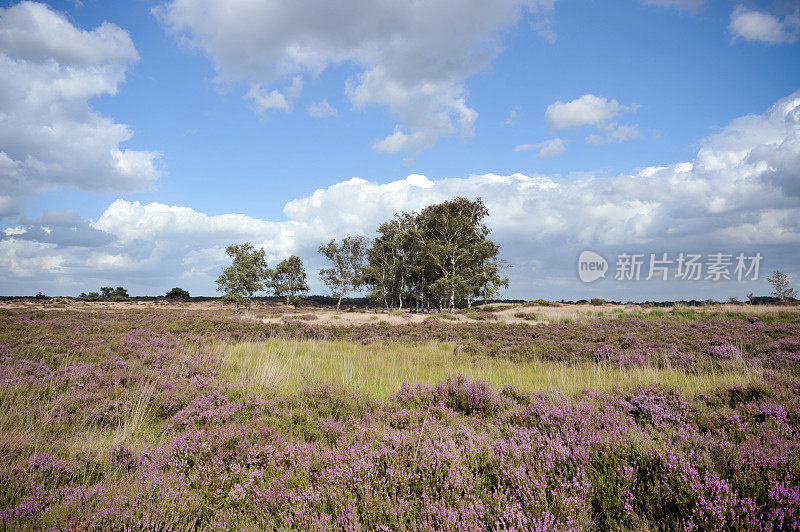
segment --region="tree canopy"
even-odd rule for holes
[[[300,294],[307,292],[309,288],[306,281],[306,275],[302,260],[297,255],[292,255],[277,265],[271,277],[271,286],[275,295],[285,297],[287,307],[292,298],[296,297]]]
[[[367,252],[368,264],[365,270],[365,279],[371,290],[372,297],[383,302],[387,308],[396,306],[401,309],[412,303],[417,308],[429,308],[433,302],[453,310],[458,302],[465,301],[469,306],[478,297],[488,298],[496,294],[501,286],[507,286],[508,280],[500,275],[501,263],[498,259],[499,246],[488,238],[490,231],[483,221],[489,212],[480,197],[474,201],[458,197],[439,204],[429,206],[418,213],[402,213],[378,227],[378,235]]]
[[[266,253],[264,249],[255,250],[250,242],[239,245],[231,245],[226,248],[226,253],[232,260],[232,264],[225,268],[217,280],[217,290],[223,292],[223,303],[234,303],[238,312],[241,305],[245,305],[249,310],[254,293],[266,289],[266,281],[272,276],[266,261]]]
[[[367,239],[362,236],[348,236],[343,239],[340,245],[333,239],[326,245],[320,245],[319,252],[333,265],[329,268],[324,268],[319,271],[320,277],[324,284],[330,288],[334,297],[338,297],[336,309],[338,313],[342,299],[349,291],[358,289],[364,282],[364,275],[367,246]]]

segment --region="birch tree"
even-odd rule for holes
[[[218,291],[225,292],[222,299],[225,304],[232,303],[236,305],[237,313],[241,305],[245,305],[249,311],[251,304],[251,300],[255,292],[266,290],[266,282],[271,274],[266,261],[266,251],[262,248],[258,251],[248,242],[240,245],[231,245],[226,248],[226,253],[232,260],[232,264],[224,269],[222,273],[216,281]]]
[[[362,236],[347,236],[338,245],[334,238],[326,245],[319,246],[319,252],[332,263],[332,267],[320,269],[319,273],[323,283],[331,289],[333,296],[338,298],[336,308],[337,314],[340,309],[342,298],[352,290],[356,290],[364,284],[365,264],[367,249],[367,239]]]
[[[275,295],[285,297],[286,306],[290,304],[290,299],[307,292],[309,288],[306,281],[306,275],[302,260],[297,255],[292,255],[277,265],[272,275],[271,284],[274,291]]]

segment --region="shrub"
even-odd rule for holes
[[[173,300],[189,300],[190,296],[189,292],[185,290],[178,287],[175,287],[166,293],[165,298]]]
[[[536,300],[525,302],[521,305],[524,307],[546,307],[555,306],[553,303],[543,299],[536,299]]]
[[[590,302],[591,305],[596,306],[601,306],[605,304],[605,302],[603,298],[592,298]]]

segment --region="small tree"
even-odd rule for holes
[[[306,282],[306,275],[302,261],[298,256],[292,255],[277,265],[272,275],[272,280],[271,285],[276,296],[285,296],[287,306],[289,305],[290,299],[308,291],[308,286]]]
[[[88,294],[86,293],[82,293],[80,294],[80,298],[85,301],[99,301],[101,296],[98,292],[89,292]]]
[[[343,239],[339,246],[333,238],[327,245],[319,245],[319,252],[333,264],[332,268],[324,268],[319,271],[323,283],[331,289],[333,296],[338,298],[336,310],[339,311],[342,299],[350,290],[357,290],[364,282],[364,274],[367,244],[366,238],[362,236],[348,236]]]
[[[232,303],[236,305],[237,313],[241,305],[245,305],[250,310],[251,300],[254,293],[266,289],[265,282],[272,275],[267,265],[266,253],[263,248],[257,251],[249,242],[240,245],[231,245],[226,248],[226,254],[232,258],[232,264],[224,269],[222,273],[216,281],[218,291],[225,292],[222,299],[225,304]]]
[[[126,289],[120,286],[117,286],[112,293],[111,298],[112,301],[126,301],[130,299],[129,295]]]
[[[189,300],[190,296],[189,292],[185,290],[178,287],[175,287],[168,291],[165,296],[167,299],[178,300]]]
[[[101,287],[101,291],[99,299],[110,301],[126,301],[130,299],[128,293],[126,289],[120,286],[115,288],[109,287]]]
[[[771,294],[784,302],[790,299],[794,299],[797,295],[796,289],[790,287],[790,282],[788,276],[784,273],[780,271],[776,271],[767,279],[773,288]]]

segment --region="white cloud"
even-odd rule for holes
[[[311,104],[307,106],[307,111],[310,116],[316,118],[328,118],[333,117],[338,115],[338,111],[327,102],[327,99],[323,99],[322,101]]]
[[[591,134],[586,139],[589,144],[599,145],[636,139],[641,136],[637,125],[620,125],[610,120],[622,112],[638,109],[638,105],[622,105],[618,101],[596,96],[592,94],[587,94],[574,100],[567,102],[558,101],[547,107],[545,114],[545,118],[551,129],[556,130],[592,125],[602,130],[602,134]]]
[[[377,225],[397,212],[410,211],[456,196],[482,197],[491,211],[489,224],[506,257],[514,264],[511,295],[532,296],[533,286],[545,291],[542,278],[569,284],[577,250],[589,248],[601,251],[644,249],[654,253],[676,250],[726,251],[759,250],[771,257],[782,257],[781,269],[800,271],[796,250],[800,237],[800,91],[781,100],[764,113],[738,118],[704,140],[693,161],[646,168],[628,175],[575,174],[564,177],[489,174],[434,180],[415,174],[383,185],[354,177],[285,204],[285,220],[276,222],[239,214],[210,216],[187,207],[117,200],[94,222],[81,225],[73,213],[47,213],[42,219],[15,224],[26,233],[0,234],[0,292],[12,294],[29,285],[31,293],[74,286],[76,292],[96,288],[101,282],[123,284],[141,292],[156,293],[174,286],[178,280],[192,292],[212,293],[214,278],[225,260],[223,248],[231,242],[249,241],[268,250],[271,262],[295,252],[305,259],[312,282],[320,262],[315,246],[331,238],[356,233],[372,236]],[[79,227],[83,239],[65,240],[67,232],[58,228]],[[552,297],[574,297],[562,291]]]
[[[555,0],[445,0],[434,2],[407,0],[380,2],[361,0],[351,2],[268,0],[257,2],[250,0],[172,0],[153,10],[160,21],[174,32],[179,39],[200,49],[212,60],[221,80],[242,82],[249,86],[248,93],[260,108],[290,109],[290,103],[284,93],[272,87],[288,77],[318,77],[328,66],[346,63],[358,72],[346,82],[346,90],[355,108],[364,109],[375,104],[387,106],[399,121],[394,132],[373,144],[376,150],[388,152],[421,150],[432,146],[440,137],[455,134],[472,136],[477,113],[466,104],[465,80],[488,65],[499,50],[499,31],[517,23],[526,11],[540,32],[549,40],[555,37],[547,21]]]
[[[89,32],[76,27],[62,15],[39,3],[24,2],[0,11],[0,217],[18,211],[20,198],[48,189],[63,187],[94,191],[131,191],[151,188],[160,175],[156,163],[159,153],[126,149],[119,146],[133,136],[130,128],[94,111],[87,102],[91,98],[116,93],[130,64],[138,60],[138,54],[127,32],[107,22]]]
[[[512,108],[507,119],[503,123],[504,125],[509,126],[514,125],[520,116],[521,112],[521,107],[518,105]]]
[[[606,131],[600,135],[596,134],[592,134],[587,137],[587,143],[595,145],[601,145],[616,142],[620,142],[638,139],[641,135],[637,125],[619,125],[615,123],[609,123],[602,128]]]
[[[547,159],[560,154],[564,152],[566,148],[566,141],[559,138],[555,138],[536,144],[527,144],[519,145],[514,148],[514,151],[523,151],[535,149],[539,150],[537,156],[538,158]]]
[[[303,81],[302,76],[295,76],[292,80],[291,84],[285,87],[282,91],[265,89],[261,84],[254,84],[250,86],[247,95],[256,103],[257,111],[260,113],[270,110],[275,109],[286,111],[291,111],[293,106],[293,101],[302,93]]]
[[[750,42],[760,42],[768,44],[792,43],[797,40],[800,33],[800,16],[797,11],[781,19],[772,14],[748,9],[743,6],[738,6],[731,15],[729,31],[735,39],[740,38]]]
[[[546,108],[545,117],[547,122],[550,127],[557,130],[588,125],[601,125],[622,111],[635,109],[635,106],[624,106],[615,100],[611,100],[591,94],[587,94],[577,99],[567,102],[557,101]]]

